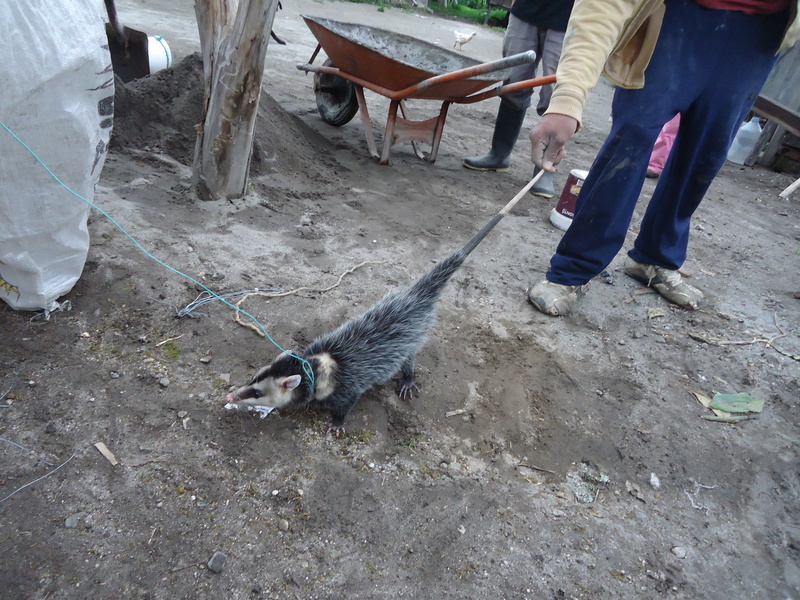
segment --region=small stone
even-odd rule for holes
[[[655,473],[651,473],[650,480],[650,485],[655,489],[659,489],[660,487],[660,481],[656,474]]]
[[[177,414],[177,416],[181,419],[185,418],[188,414],[188,412],[186,411],[179,411]]]
[[[565,512],[559,509],[553,509],[551,514],[555,517],[559,518],[567,516]]]
[[[110,377],[113,379],[116,379],[120,377],[119,373],[113,371],[110,373]]]
[[[204,356],[199,359],[200,362],[204,364],[209,364],[211,360],[211,357],[209,356]]]
[[[170,380],[166,377],[159,380],[159,385],[164,388],[167,388],[170,384]]]
[[[68,516],[65,522],[65,528],[77,528],[79,524],[81,516],[79,514]]]
[[[222,552],[216,551],[212,557],[209,561],[207,567],[213,572],[218,573],[222,571],[225,563],[228,557]]]
[[[674,546],[676,547],[671,548],[671,552],[677,557],[680,559],[684,559],[686,557],[687,553],[686,549],[682,547],[678,546]]]
[[[286,532],[290,531],[289,530],[289,524],[288,520],[284,519],[280,519],[278,522],[278,527],[281,531]]]
[[[222,381],[229,384],[230,382],[230,374],[228,373],[224,373],[219,376]]]

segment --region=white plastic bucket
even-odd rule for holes
[[[148,49],[149,69],[151,74],[155,73],[163,69],[173,67],[173,57],[168,44],[160,34],[155,36],[148,36]]]

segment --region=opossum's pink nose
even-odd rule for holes
[[[232,404],[237,402],[237,400],[232,393],[230,393],[226,395],[225,399],[225,403],[228,404]]]

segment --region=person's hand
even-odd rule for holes
[[[576,131],[579,123],[575,118],[559,114],[545,114],[530,133],[531,149],[531,161],[538,167],[546,171],[554,171],[556,166],[564,157],[566,153],[564,149],[565,144]]]

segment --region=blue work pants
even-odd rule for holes
[[[680,129],[670,156],[645,213],[630,256],[636,261],[677,270],[686,259],[691,217],[725,161],[732,139],[751,108],[773,65],[789,15],[748,15],[741,12],[705,9],[691,0],[667,0],[663,26],[651,61],[645,73],[645,86],[637,90],[617,89],[613,98],[611,131],[594,162],[578,196],[574,218],[554,254],[546,279],[564,285],[582,285],[600,273],[610,264],[623,245],[644,180],[653,145],[663,125],[680,112]]]

